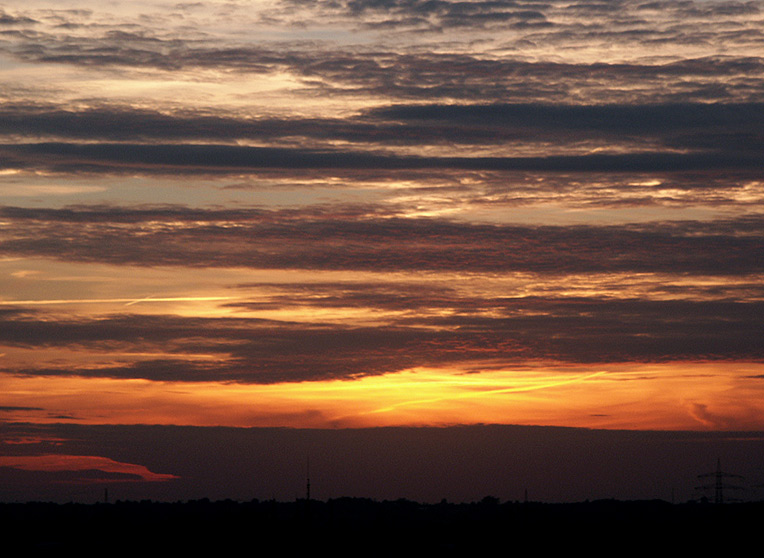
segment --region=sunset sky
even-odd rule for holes
[[[764,0],[453,0],[100,1],[5,0],[0,9],[0,500],[97,498],[105,486],[132,497],[292,498],[303,491],[308,453],[319,497],[348,495],[425,498],[519,497],[529,484],[544,498],[669,497],[669,490],[724,462],[762,484],[764,475]],[[635,488],[611,453],[616,445],[632,469],[649,466],[660,481]],[[460,466],[443,464],[469,445],[480,458],[465,454]],[[569,482],[595,473],[609,485]],[[537,464],[549,463],[555,482],[543,477]]]

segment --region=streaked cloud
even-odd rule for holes
[[[15,374],[124,378],[141,378],[156,381],[233,381],[247,383],[299,382],[393,373],[417,367],[478,367],[491,363],[508,366],[543,361],[578,363],[633,363],[687,361],[739,361],[760,362],[764,357],[758,335],[762,328],[763,302],[715,300],[711,301],[573,298],[538,298],[467,297],[434,287],[430,292],[398,286],[402,299],[395,299],[395,285],[386,286],[387,294],[377,288],[337,286],[331,289],[338,296],[326,298],[327,286],[319,286],[316,292],[304,287],[300,296],[273,298],[265,304],[245,300],[234,306],[246,310],[310,308],[318,318],[322,308],[360,308],[369,313],[384,310],[373,327],[320,319],[296,322],[247,317],[215,318],[188,318],[166,315],[114,315],[92,319],[10,317],[3,320],[0,345],[39,351],[68,348],[67,356],[53,350],[48,363],[40,351],[33,367],[5,366]],[[96,358],[80,363],[80,353]]]
[[[759,153],[713,151],[693,154],[650,152],[626,154],[558,155],[534,157],[425,157],[376,154],[353,151],[323,151],[266,147],[248,147],[221,145],[177,145],[37,143],[29,144],[0,145],[0,151],[4,156],[4,168],[61,172],[96,172],[161,174],[191,172],[203,172],[236,174],[256,171],[260,169],[390,169],[405,170],[440,169],[476,171],[618,172],[636,173],[706,171],[753,171],[764,165],[764,160]]]
[[[124,265],[161,265],[203,267],[246,267],[264,269],[366,270],[375,271],[417,270],[560,273],[595,272],[665,272],[725,275],[761,273],[764,247],[762,216],[757,214],[726,220],[647,223],[643,224],[554,226],[486,225],[430,218],[401,218],[365,215],[363,211],[335,213],[332,207],[307,208],[303,210],[190,210],[181,207],[152,209],[84,208],[41,210],[5,207],[0,214],[7,223],[0,242],[0,254],[8,256],[43,257]]]
[[[396,409],[390,424],[416,423],[418,411],[440,425],[452,403],[459,420],[562,420],[578,426],[727,428],[764,423],[757,400],[764,293],[764,180],[764,2],[751,1],[353,0],[112,4],[87,0],[70,10],[45,1],[27,5],[13,1],[0,11],[0,52],[7,85],[0,94],[0,216],[0,380],[11,386],[0,412],[31,421],[134,421],[144,402],[160,423],[180,408],[187,423],[220,424],[234,408],[236,425],[341,426],[370,425],[374,409]],[[574,410],[537,413],[527,399],[514,399],[518,415],[501,414],[499,396],[523,393],[531,386],[555,386],[563,396],[587,400]],[[89,390],[115,398],[113,415],[73,394]],[[630,425],[621,406],[641,406],[641,418]],[[478,393],[493,394],[478,414]],[[325,403],[327,392],[340,397],[344,404]],[[135,473],[97,469],[96,476]],[[252,409],[256,396],[266,408]]]
[[[80,483],[86,480],[90,482],[113,482],[128,481],[161,482],[178,478],[172,475],[153,473],[143,466],[127,463],[121,463],[104,457],[81,455],[66,455],[56,454],[54,455],[17,456],[0,456],[0,467],[23,471],[43,472],[53,474],[57,477],[53,482],[63,482]]]

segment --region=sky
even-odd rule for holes
[[[764,476],[764,1],[456,0],[97,1],[8,0],[0,9],[0,500],[99,498],[104,487],[133,498],[292,498],[303,493],[309,460],[317,497],[358,496],[423,499],[518,498],[527,490],[549,500],[691,496],[699,474],[715,469],[717,462],[761,485]]]

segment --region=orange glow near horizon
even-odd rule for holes
[[[0,8],[0,308],[0,432],[0,466],[42,472],[41,479],[169,480],[132,462],[179,474],[201,491],[203,474],[228,482],[212,460],[245,470],[239,446],[198,449],[199,433],[218,442],[219,427],[239,428],[241,439],[284,434],[298,438],[345,436],[341,429],[438,428],[467,425],[551,427],[616,431],[691,431],[745,437],[741,432],[764,433],[764,110],[764,0],[663,2],[623,0],[612,10],[607,2],[368,1],[77,2],[6,0]],[[166,431],[166,440],[188,437],[189,454],[141,437],[147,430]],[[70,432],[123,432],[87,445]],[[578,476],[564,452],[549,458]],[[191,451],[206,465],[188,476]]]
[[[13,419],[41,423],[70,422],[86,424],[166,424],[206,426],[322,428],[401,426],[440,426],[483,423],[539,425],[616,429],[682,430],[755,430],[764,428],[764,397],[760,396],[761,386],[752,377],[764,373],[764,364],[738,364],[732,370],[729,365],[713,363],[676,363],[672,364],[616,365],[556,369],[550,366],[514,371],[509,369],[482,373],[462,373],[456,370],[414,369],[392,374],[357,379],[261,385],[228,383],[190,383],[68,377],[3,377],[0,381],[7,402],[20,408],[45,408],[45,414],[34,410],[18,411]]]

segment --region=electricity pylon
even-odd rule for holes
[[[723,472],[721,469],[720,460],[719,458],[717,464],[717,469],[715,472],[698,475],[699,479],[708,478],[714,478],[714,484],[706,484],[696,487],[696,489],[705,490],[714,489],[715,493],[714,504],[723,504],[723,494],[724,490],[742,490],[742,487],[725,483],[724,478],[731,478],[744,479],[741,475]]]

